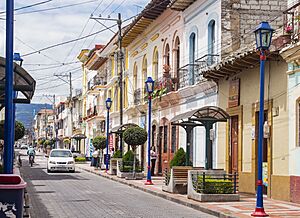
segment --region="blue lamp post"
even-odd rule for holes
[[[147,176],[147,180],[145,184],[146,185],[153,185],[151,178],[151,174],[150,155],[151,137],[151,114],[152,110],[151,106],[152,100],[152,95],[154,88],[154,82],[152,78],[150,77],[149,76],[145,82],[146,88],[146,89],[148,93],[148,164],[147,169],[148,167]]]
[[[271,43],[273,31],[268,22],[261,22],[255,31],[256,45],[257,50],[260,52],[260,99],[259,120],[259,124],[258,147],[258,163],[257,196],[256,207],[255,211],[250,215],[257,217],[265,217],[269,215],[265,213],[263,203],[263,191],[262,172],[262,168],[263,146],[263,140],[264,110],[264,73],[265,67],[266,53],[269,49]]]
[[[106,102],[107,114],[107,119],[106,123],[107,125],[106,132],[107,130],[106,135],[106,174],[108,171],[108,155],[109,139],[109,113],[112,103],[112,102],[111,98],[107,98]]]

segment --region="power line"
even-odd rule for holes
[[[26,71],[32,71],[30,72],[34,71],[38,71],[52,69],[59,68],[63,66],[75,64],[80,62],[78,61],[79,62],[75,62],[68,64],[61,64],[57,66],[53,66],[41,68],[33,69],[29,69]]]
[[[29,8],[40,5],[53,1],[54,0],[49,0],[41,2],[40,2],[33,4],[29,5],[14,9],[14,11],[19,11],[20,10]],[[6,13],[6,11],[1,11],[0,14],[2,14]]]
[[[37,10],[25,12],[19,13],[14,14],[16,15],[20,15],[29,14],[41,12],[56,10],[70,7],[86,4],[98,1],[99,0],[91,0],[89,1],[88,1],[77,3],[66,5],[60,6],[49,8]]]

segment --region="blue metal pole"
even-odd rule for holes
[[[109,140],[109,109],[107,109],[107,126],[106,141],[106,174],[108,171],[108,154]]]
[[[3,163],[4,167],[4,174],[13,174],[13,143],[14,122],[12,113],[13,111],[13,36],[14,4],[14,0],[6,0],[6,56],[5,79],[5,113],[4,136],[4,153],[3,157],[4,161]]]
[[[266,58],[265,51],[261,50],[263,51],[260,51],[260,105],[259,116],[259,120],[258,151],[258,170],[257,189],[257,193],[256,198],[257,196],[256,207],[255,212],[250,215],[254,216],[259,217],[264,217],[269,216],[265,213],[263,203],[263,191],[262,172],[262,168],[263,148],[263,138],[264,112],[264,78],[265,62]]]
[[[153,185],[151,178],[151,166],[150,151],[151,147],[150,149],[151,143],[151,115],[152,107],[151,109],[152,98],[151,94],[149,94],[148,101],[148,108],[149,106],[148,111],[148,164],[147,169],[148,167],[147,176],[147,180],[145,184],[146,185]]]

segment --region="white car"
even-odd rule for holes
[[[72,154],[70,150],[66,149],[53,149],[50,153],[47,164],[47,171],[48,173],[54,171],[65,171],[74,173],[75,171],[75,162]]]

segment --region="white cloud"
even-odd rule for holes
[[[149,0],[99,0],[95,2],[78,6],[44,12],[19,15],[15,15],[15,37],[14,46],[16,51],[25,54],[33,51],[29,46],[37,50],[42,48],[69,40],[77,38],[81,32],[91,13],[101,1],[102,3],[94,14],[95,16],[101,14],[106,16],[114,11],[110,17],[116,17],[118,12],[122,13],[122,18],[126,18],[136,14],[137,10],[142,10],[135,5],[145,6]],[[51,64],[56,63],[53,59],[61,63],[64,62],[76,61],[76,57],[82,48],[91,48],[96,44],[104,44],[109,41],[113,33],[106,31],[101,34],[75,43],[68,44],[50,49],[35,55],[24,57],[24,68],[28,70],[30,74],[37,80],[37,87],[36,96],[33,101],[38,102],[47,100],[39,97],[43,94],[53,94],[65,96],[69,95],[67,83],[58,87],[47,89],[64,82],[54,77],[50,77],[53,73],[66,72],[76,67],[80,68],[80,64],[75,64],[68,66],[46,70],[30,72],[31,69],[36,69],[48,66],[39,66],[27,65],[36,63],[45,64]],[[83,2],[88,0],[53,0],[52,2],[24,10],[18,12],[24,12]],[[5,31],[1,28],[5,28],[5,21],[0,20],[0,56],[4,56],[5,46]],[[83,33],[85,35],[103,28],[100,24],[95,24],[95,21],[90,19]],[[15,8],[36,3],[43,0],[21,0],[15,2]],[[81,79],[74,80],[74,89],[81,87]],[[81,71],[74,73],[73,78],[80,78]],[[5,10],[5,5],[0,4],[0,11]],[[17,39],[20,39],[27,44],[25,45]],[[75,45],[70,55],[68,56],[71,49]],[[113,23],[106,22],[107,25],[112,25]],[[42,54],[49,56],[50,58],[44,57]],[[5,18],[5,16],[0,15],[0,18]],[[43,80],[39,79],[44,77],[48,77]],[[118,7],[118,10],[113,11]]]

